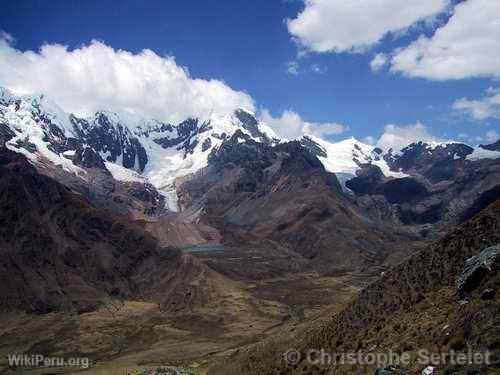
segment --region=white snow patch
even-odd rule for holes
[[[136,172],[132,170],[123,167],[117,164],[109,162],[105,162],[106,167],[112,175],[115,180],[126,182],[138,182],[143,183],[147,182],[145,178]]]
[[[410,176],[400,171],[391,171],[388,165],[385,160],[381,159],[379,160],[374,160],[373,159],[372,164],[378,166],[382,172],[386,177],[400,178],[404,178]]]
[[[160,194],[164,196],[165,198],[165,208],[173,212],[178,212],[180,211],[178,202],[178,198],[177,193],[174,187],[172,187],[172,190],[158,190]]]
[[[335,143],[331,143],[322,139],[309,134],[308,137],[321,146],[327,152],[327,157],[318,157],[328,172],[336,173],[349,174],[355,176],[357,171],[361,169],[354,159],[363,164],[372,164],[378,166],[385,176],[399,178],[408,176],[401,172],[393,172],[382,158],[375,160],[374,151],[375,147],[361,142],[352,137],[348,139]]]
[[[476,148],[475,146],[473,153],[468,155],[467,156],[466,160],[471,160],[471,161],[483,159],[495,159],[500,158],[500,152],[498,151],[494,151],[483,149],[482,147],[478,146]]]

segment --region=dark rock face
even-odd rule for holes
[[[474,151],[472,148],[463,144],[451,144],[441,145],[434,148],[429,147],[426,143],[420,142],[409,145],[401,151],[401,155],[393,156],[389,154],[384,157],[391,170],[407,172],[411,174],[416,173],[426,178],[430,183],[435,184],[444,181],[452,180],[459,177],[464,164],[466,164],[465,158]]]
[[[413,202],[425,198],[429,194],[427,190],[424,185],[411,178],[403,178],[391,180],[385,183],[383,187],[383,194],[387,199],[391,203],[402,203]]]
[[[148,157],[146,151],[137,138],[131,138],[130,140],[131,146],[124,152],[123,167],[131,169],[136,167],[136,157],[138,162],[138,170],[143,171],[148,161]]]
[[[60,128],[55,125],[51,123],[49,119],[45,119],[47,131],[44,136],[43,141],[49,143],[47,147],[52,151],[56,153],[60,153],[64,151],[64,145],[67,140],[65,135]]]
[[[0,146],[2,146],[7,142],[12,139],[15,135],[13,131],[9,128],[7,124],[0,124]]]
[[[151,184],[146,184],[135,182],[131,183],[123,184],[123,188],[126,192],[126,196],[131,196],[142,202],[144,207],[143,212],[145,215],[152,216],[158,215],[164,213],[165,200],[164,196],[159,193]]]
[[[104,163],[101,157],[91,148],[87,148],[81,149],[80,147],[75,154],[74,161],[75,165],[78,165],[87,168],[96,168],[101,169],[107,171]]]
[[[461,220],[461,221],[465,221],[471,218],[485,208],[495,201],[500,198],[500,184],[491,189],[483,192],[463,214]]]
[[[500,159],[467,160],[467,156],[474,151],[471,147],[461,144],[448,144],[431,148],[426,143],[419,142],[406,147],[397,155],[387,154],[383,157],[393,171],[403,171],[408,177],[396,179],[385,178],[375,166],[363,165],[356,177],[346,182],[346,186],[359,197],[369,196],[383,196],[387,202],[383,212],[391,211],[390,206],[398,212],[396,222],[408,225],[439,224],[436,227],[459,223],[471,217],[499,197],[498,184],[500,177]],[[381,201],[363,199],[358,202],[369,211],[379,214]],[[376,203],[377,207],[372,206]]]
[[[95,117],[92,123],[72,116],[71,120],[79,136],[80,140],[90,146],[97,153],[109,154],[105,159],[110,162],[116,162],[121,155],[122,163],[123,167],[131,169],[135,167],[140,171],[144,170],[148,160],[146,152],[144,148],[133,134],[125,127],[118,123],[114,123],[106,113],[98,112]]]
[[[308,177],[317,172],[323,174],[326,182],[337,189],[340,189],[340,185],[333,174],[327,174],[321,162],[297,141],[280,144],[273,146],[255,141],[241,131],[239,129],[230,139],[224,142],[218,149],[214,149],[209,156],[209,165],[218,172],[228,169],[238,168],[242,170],[241,179],[242,186],[252,186],[251,191],[255,191],[256,185],[261,184],[267,179],[276,179],[282,176]]]
[[[260,130],[258,126],[258,122],[254,116],[243,110],[239,109],[235,111],[235,115],[241,123],[244,129],[250,132],[251,136],[255,138],[260,138],[262,141],[267,142],[269,141],[268,137],[263,133]]]
[[[207,138],[202,145],[202,151],[204,152],[211,148],[212,144],[212,142],[210,138]]]
[[[273,148],[277,154],[283,154],[287,156],[281,161],[280,168],[280,172],[279,176],[288,176],[301,177],[307,187],[307,184],[323,183],[332,188],[339,193],[341,193],[342,189],[335,175],[326,171],[323,165],[316,156],[311,153],[308,149],[303,147],[300,142],[296,141],[280,144],[279,144]],[[304,181],[310,178],[310,181]]]
[[[480,147],[486,150],[493,151],[500,151],[500,140],[499,140],[494,143],[487,145],[481,145]]]
[[[155,142],[160,145],[164,148],[168,148],[179,145],[179,144],[184,142],[198,132],[198,120],[194,119],[189,119],[178,125],[178,135],[176,138],[172,138],[168,137],[155,139]],[[171,132],[174,129],[169,129]]]
[[[325,150],[317,143],[313,141],[310,137],[305,136],[300,139],[300,141],[301,145],[306,148],[314,155],[318,157],[327,157],[327,154]]]
[[[441,145],[434,148],[429,147],[426,143],[418,142],[410,145],[401,150],[401,155],[394,156],[390,153],[384,157],[391,169],[397,171],[401,170],[406,172],[412,169],[417,171],[434,183],[441,181],[449,176],[450,171],[445,168],[444,175],[441,175],[440,168],[441,167],[456,163],[464,160],[467,156],[473,152],[472,148],[464,144],[451,144]]]
[[[367,165],[358,172],[356,177],[346,182],[346,186],[355,193],[359,196],[368,195],[366,194],[374,195],[382,193],[379,184],[385,180],[382,172],[378,166],[372,165]]]
[[[189,119],[177,125],[177,137],[164,137],[155,139],[154,142],[160,145],[164,148],[176,147],[177,151],[184,151],[184,157],[189,154],[193,153],[195,148],[198,144],[198,141],[194,137],[211,129],[210,122],[205,122],[201,123],[198,119]],[[211,146],[205,145],[207,147],[204,151]]]
[[[208,159],[209,163],[218,171],[227,168],[240,167],[253,174],[263,175],[262,170],[272,165],[272,160],[276,159],[276,155],[271,148],[262,143],[256,142],[240,130],[237,130],[231,138],[223,142],[219,148],[212,151]]]
[[[14,146],[19,149],[21,149],[21,148],[31,153],[36,153],[38,149],[37,149],[36,145],[32,143],[29,141],[29,137],[25,137],[24,139],[18,139],[15,144]]]
[[[457,295],[459,299],[463,299],[478,287],[483,279],[488,273],[500,270],[500,245],[495,245],[484,250],[477,255],[468,259],[458,281]]]
[[[441,217],[445,207],[441,201],[434,202],[430,201],[421,206],[417,212],[416,204],[423,201],[431,195],[424,184],[412,178],[389,179],[384,177],[379,167],[372,165],[364,165],[362,169],[358,172],[356,177],[346,182],[347,187],[360,197],[368,195],[375,196],[383,196],[383,201],[378,200],[377,204],[394,205],[398,214],[399,221],[406,225],[415,224],[436,223]],[[364,205],[367,200],[361,200],[360,203]],[[376,201],[371,201],[372,205]],[[390,211],[387,206],[386,210]]]
[[[216,173],[221,173],[226,169],[241,169],[239,180],[235,186],[236,190],[240,192],[255,192],[258,186],[263,180],[265,176],[264,170],[272,165],[273,161],[276,160],[277,156],[270,147],[262,143],[256,142],[240,130],[237,130],[231,138],[223,142],[221,146],[217,149],[213,149],[208,158],[209,164]]]

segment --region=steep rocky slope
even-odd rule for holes
[[[486,209],[448,234],[442,239],[386,273],[377,281],[366,288],[341,312],[322,324],[312,325],[298,332],[285,332],[268,341],[237,352],[224,363],[213,369],[212,374],[231,374],[236,373],[255,374],[374,374],[375,366],[346,365],[316,365],[306,361],[306,352],[311,349],[323,349],[328,353],[386,353],[390,350],[397,353],[407,352],[413,360],[397,372],[386,371],[382,373],[420,373],[428,364],[418,361],[418,350],[424,349],[434,353],[472,350],[483,353],[491,351],[491,363],[453,365],[445,362],[435,366],[439,374],[493,374],[498,373],[500,353],[499,339],[500,335],[500,300],[499,296],[500,274],[500,199]],[[291,348],[298,350],[302,359],[289,365],[283,359],[282,353]],[[484,266],[478,266],[487,258],[491,260]]]
[[[399,231],[365,217],[363,213],[343,191],[335,175],[326,171],[321,162],[298,142],[281,143],[274,146],[253,141],[243,133],[237,132],[209,155],[208,168],[179,186],[180,204],[188,212],[192,211],[198,220],[219,229],[225,243],[234,246],[252,241],[261,242],[261,247],[269,247],[269,241],[285,247],[306,261],[309,268],[325,273],[339,273],[351,271],[375,272],[388,263],[404,258],[411,251],[412,245],[407,246],[414,237],[403,231]]]
[[[161,248],[155,239],[123,217],[119,217],[108,211],[94,208],[85,198],[50,178],[38,173],[25,157],[4,148],[0,148],[0,270],[0,307],[2,311],[21,310],[39,313],[47,313],[53,311],[90,311],[95,309],[107,299],[132,299],[158,302],[165,309],[170,309],[173,302],[179,304],[178,298],[185,304],[189,304],[190,282],[206,269],[200,263],[174,248]]]
[[[467,145],[455,143],[432,145],[420,142],[404,148],[398,153],[389,153],[383,156],[391,169],[401,171],[406,177],[394,179],[387,178],[376,165],[363,165],[354,178],[346,182],[346,186],[356,194],[359,203],[374,217],[383,217],[399,224],[417,226],[423,235],[432,232],[438,233],[469,218],[500,197],[500,153],[481,146],[475,149]]]

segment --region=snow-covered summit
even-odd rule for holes
[[[238,130],[259,142],[275,142],[276,135],[266,126],[261,127],[254,114],[244,109],[237,110],[233,114],[221,116],[214,112],[204,119],[188,119],[176,125],[130,115],[126,116],[103,110],[96,112],[93,116],[82,118],[65,112],[47,97],[43,95],[16,95],[6,89],[0,89],[0,122],[6,131],[0,134],[5,139],[7,147],[26,154],[32,161],[48,160],[70,172],[80,175],[85,171],[79,167],[94,168],[106,168],[117,180],[134,181],[143,180],[152,183],[157,189],[170,192],[174,189],[176,179],[196,172],[207,165],[210,152],[228,139]]]
[[[148,182],[167,195],[171,208],[175,209],[176,181],[207,167],[209,155],[239,131],[254,141],[271,145],[282,142],[270,126],[257,120],[255,114],[245,109],[239,109],[229,115],[210,114],[203,118],[189,118],[176,125],[132,115],[121,115],[103,110],[84,118],[67,113],[43,94],[33,95],[17,95],[0,86],[0,140],[13,150],[24,153],[33,161],[47,160],[74,174],[85,176],[87,168],[98,168],[109,171],[115,179],[130,182]],[[474,148],[463,144],[447,143],[416,143],[408,146],[396,153],[388,152],[351,138],[338,142],[330,142],[313,135],[307,135],[300,139],[301,144],[318,157],[327,171],[336,173],[341,181],[354,177],[358,171],[368,164],[376,165],[386,177],[401,178],[417,161],[424,163],[427,157],[449,157],[453,160],[471,160],[500,157],[500,152]]]
[[[347,176],[355,176],[357,171],[365,164],[372,164],[378,166],[384,174],[389,177],[396,177],[398,178],[406,176],[404,173],[391,171],[385,160],[383,158],[382,151],[374,146],[363,143],[352,137],[336,143],[332,143],[312,135],[303,138],[302,142],[307,148],[311,141],[319,147],[323,151],[316,154],[325,167],[327,171],[338,174],[343,174]]]

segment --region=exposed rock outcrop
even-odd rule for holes
[[[489,273],[498,271],[500,268],[500,244],[488,248],[482,251],[477,255],[467,259],[465,266],[458,280],[457,294],[459,299],[463,299],[478,287],[485,276]]]

